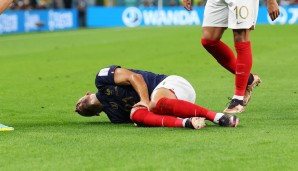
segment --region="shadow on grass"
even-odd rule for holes
[[[174,128],[154,127],[140,126],[136,126],[135,127],[133,123],[126,123],[118,124],[112,123],[108,121],[87,121],[89,122],[81,121],[47,121],[31,122],[27,122],[23,120],[23,121],[16,122],[11,125],[17,130],[24,129],[33,129],[31,128],[40,129],[55,128],[64,129],[62,128],[67,129],[72,128],[70,129],[84,128],[88,127],[92,128],[96,127],[97,128],[110,128],[114,129],[121,128],[126,128],[145,129],[165,129],[171,131],[179,129],[180,130],[190,130],[188,129]],[[226,129],[212,123],[207,123],[207,126],[201,130]]]
[[[63,122],[56,121],[52,121],[46,122],[43,121],[39,122],[34,122],[36,123],[30,122],[16,122],[12,124],[14,128],[29,128],[36,127],[34,128],[49,127],[84,127],[88,126],[93,127],[93,126],[100,127],[112,127],[116,126],[125,127],[133,127],[133,123],[116,124],[106,121],[98,122],[100,121],[88,122],[83,122],[73,121],[67,122],[63,121]]]

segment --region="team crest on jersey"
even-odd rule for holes
[[[108,76],[108,75],[110,68],[104,68],[99,71],[98,76]]]

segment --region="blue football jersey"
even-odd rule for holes
[[[114,72],[117,68],[121,67],[113,65],[109,67],[101,69],[96,75],[95,84],[98,90],[96,96],[103,105],[103,111],[105,112],[112,123],[127,123],[132,122],[130,119],[130,112],[133,105],[140,101],[139,95],[137,93],[131,85],[127,86],[120,86],[115,84],[114,79]],[[147,85],[148,89],[149,96],[151,95],[155,87],[163,80],[168,76],[165,75],[157,74],[150,72],[138,70],[127,69],[131,71],[142,75]]]

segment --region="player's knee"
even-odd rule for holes
[[[153,112],[154,113],[158,113],[160,112],[159,108],[162,106],[164,106],[165,102],[166,104],[169,99],[170,101],[170,99],[166,97],[163,97],[155,100],[151,100],[149,106],[149,111]]]
[[[153,101],[152,100],[149,104],[149,111],[155,112],[156,110],[156,106],[157,102]]]
[[[249,29],[235,29],[234,31],[233,29],[234,38],[234,42],[245,42],[250,41],[250,36],[249,32],[250,33]]]
[[[137,107],[134,108],[133,107],[130,114],[130,118],[134,123],[138,124],[142,124],[144,119],[145,113],[141,111],[147,110],[147,108],[145,108],[141,107],[143,108]]]
[[[215,40],[201,39],[201,44],[206,48],[216,46],[218,44],[219,40]]]
[[[135,117],[133,117],[135,114],[138,108],[132,108],[130,114],[130,118],[133,122],[133,118]]]

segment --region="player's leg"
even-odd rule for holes
[[[224,111],[224,113],[240,113],[244,111],[244,106],[243,101],[246,88],[252,65],[252,57],[250,41],[249,39],[250,31],[249,29],[234,29],[233,31],[234,35],[235,47],[237,54],[236,68],[235,77],[235,88],[234,95],[230,104]]]
[[[228,22],[229,14],[229,10],[228,5],[225,1],[208,0],[205,8],[203,25],[202,40],[201,39],[202,44],[209,53],[225,68],[232,73],[235,74],[236,68],[236,58],[231,48],[222,42],[220,40],[225,30],[229,25],[229,20]],[[251,85],[255,76],[252,74],[250,74],[251,79],[249,80],[248,85]],[[241,9],[241,13],[245,10]]]
[[[224,114],[222,113],[217,113],[206,108],[204,108],[200,106],[183,100],[176,99],[160,98],[156,105],[155,111],[158,113],[166,115],[172,115],[183,118],[194,117],[203,117],[210,121],[211,121],[216,124],[219,124],[220,126],[235,127],[239,124],[239,120],[236,116]]]
[[[196,95],[195,91],[189,82],[183,78],[178,76],[170,76],[159,84],[153,92],[151,96],[150,111],[154,111],[152,112],[163,115],[171,115],[182,118],[203,117],[217,124],[224,126],[237,126],[239,119],[237,118],[237,124],[233,123],[225,124],[219,124],[221,117],[226,117],[224,114],[215,112],[195,104],[194,105]],[[231,122],[234,122],[232,118],[231,117]]]
[[[236,59],[232,49],[223,42],[220,40],[223,33],[226,28],[216,27],[203,27],[203,30],[201,42],[203,46],[217,61],[222,66],[233,74],[235,74],[236,63]]]
[[[164,80],[156,87],[151,96],[150,111],[153,111],[155,113],[165,115],[171,115],[182,118],[199,117],[204,117],[208,120],[213,121],[215,117],[216,113],[194,104],[196,100],[196,93],[194,89],[190,83],[185,79],[179,76],[171,75]]]
[[[259,76],[255,74],[250,74],[248,81],[248,82],[244,96],[244,98],[243,103],[245,107],[248,103],[250,101],[253,89],[261,83],[261,80]],[[253,15],[251,17],[253,21],[254,19],[254,23],[253,27],[251,27],[252,30],[255,29],[257,16],[258,16],[259,4],[259,0],[255,0],[251,6],[252,6]]]
[[[204,17],[201,42],[203,46],[217,61],[220,64],[229,71],[234,74],[235,73],[236,65],[236,58],[231,48],[221,41],[220,40],[224,32],[228,26],[228,9],[227,4],[222,1],[210,0],[208,0],[206,6],[205,5]]]
[[[233,28],[234,39],[234,43],[237,55],[235,77],[235,88],[234,95],[230,104],[224,111],[224,113],[240,113],[244,111],[244,106],[243,102],[246,89],[249,79],[251,75],[250,73],[252,66],[252,55],[250,39],[250,29],[254,28],[256,20],[255,15],[256,11],[255,1],[248,1],[234,0],[234,2],[229,4],[229,28]]]
[[[159,127],[174,127],[185,128],[200,129],[206,126],[205,122],[205,118],[194,117],[190,118],[186,118],[184,119],[166,115],[159,115],[149,111],[148,110],[147,108],[133,108],[130,116],[132,121],[138,125],[139,126]]]

